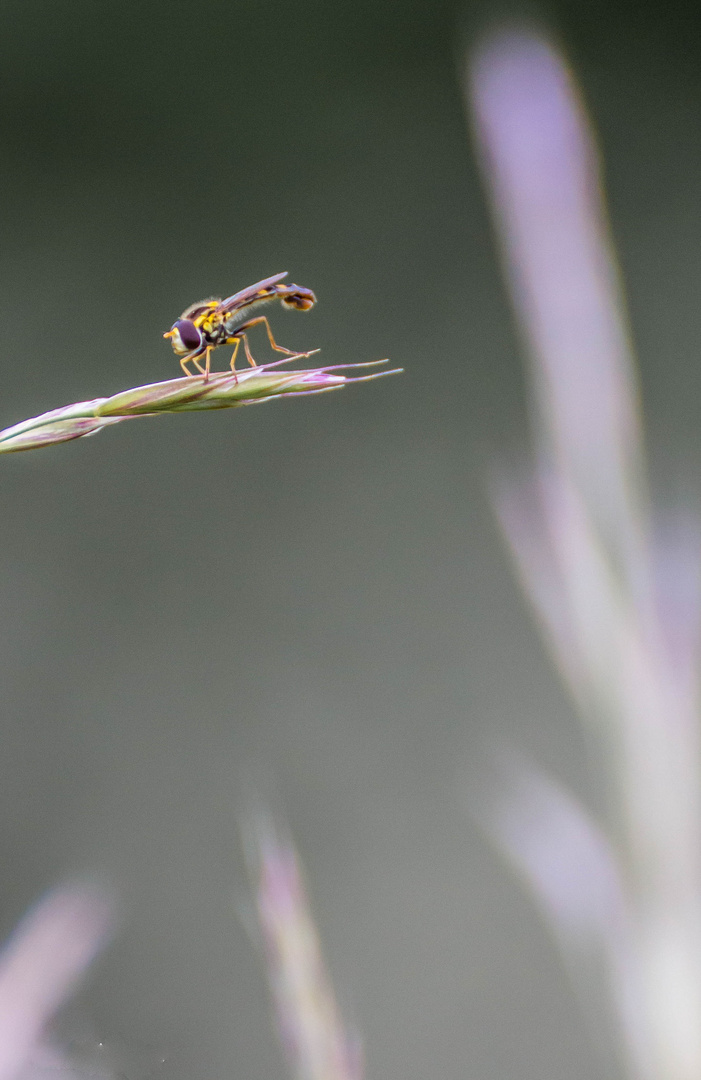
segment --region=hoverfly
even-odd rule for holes
[[[266,316],[250,317],[251,310],[278,297],[284,306],[304,311],[309,310],[317,299],[311,290],[292,284],[279,284],[288,274],[283,272],[263,280],[223,300],[212,298],[194,304],[185,310],[164,337],[169,339],[186,375],[192,375],[187,365],[191,360],[200,373],[208,377],[210,370],[210,355],[214,348],[226,344],[233,345],[234,349],[231,359],[231,369],[235,372],[235,362],[239,344],[243,340],[247,360],[252,367],[257,366],[250,352],[246,333],[254,325],[264,323],[271,347],[276,351],[292,356],[297,354],[276,343]],[[204,355],[204,368],[199,361]]]

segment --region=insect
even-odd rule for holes
[[[252,367],[257,366],[251,354],[247,338],[247,331],[256,324],[264,324],[271,347],[276,351],[292,356],[294,352],[276,344],[267,317],[263,315],[250,316],[253,309],[278,298],[284,306],[304,311],[309,310],[317,300],[311,290],[292,284],[281,284],[288,272],[283,272],[260,281],[223,300],[212,298],[196,303],[187,308],[163,338],[170,339],[185,374],[192,375],[187,365],[191,361],[200,373],[208,378],[210,370],[210,355],[214,348],[226,344],[233,345],[234,349],[231,359],[231,368],[235,373],[235,363],[239,345],[243,341],[247,360]],[[204,356],[204,367],[199,361]]]

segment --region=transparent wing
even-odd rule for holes
[[[289,272],[283,272],[260,281],[221,301],[216,309],[218,313],[226,314],[233,312],[254,302],[268,298],[276,295],[276,290],[271,288],[286,277]]]

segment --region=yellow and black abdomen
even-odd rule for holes
[[[279,299],[283,306],[300,310],[309,310],[316,301],[315,295],[311,290],[292,284],[288,285],[272,284],[261,289],[242,304],[227,311],[222,311],[221,315],[224,319],[227,332],[235,337],[236,331],[249,322],[254,312],[270,302]]]

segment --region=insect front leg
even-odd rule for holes
[[[187,365],[192,362],[195,366],[201,375],[208,375],[208,364],[206,371],[201,365],[197,356],[188,355],[180,358],[180,363],[183,370],[188,377],[194,377],[194,373],[190,371]]]

